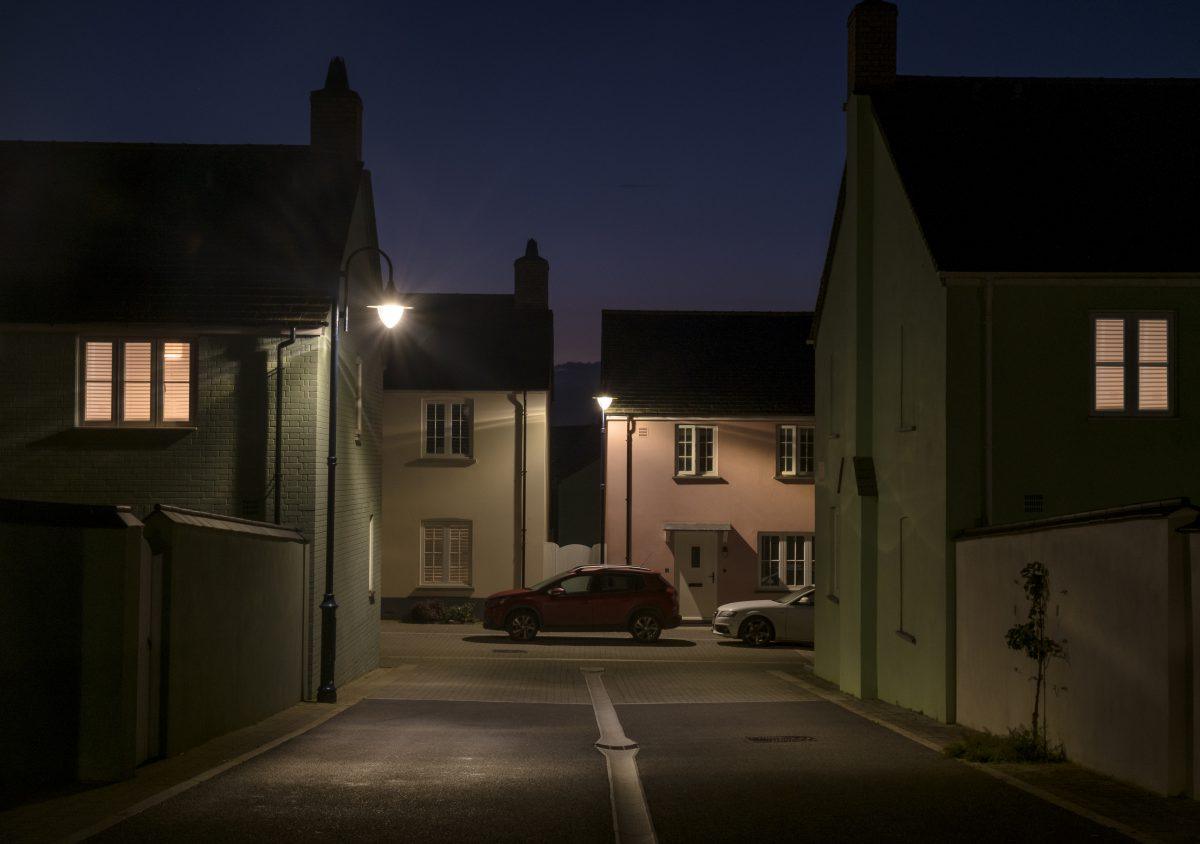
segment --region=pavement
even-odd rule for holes
[[[134,780],[0,813],[0,840],[331,840],[575,841],[916,840],[1200,840],[1200,803],[1161,798],[1074,766],[974,766],[945,758],[937,751],[962,731],[883,703],[850,699],[811,674],[811,652],[782,644],[756,650],[720,639],[703,628],[679,627],[655,645],[638,645],[625,635],[545,635],[519,644],[475,626],[421,626],[383,622],[381,669],[341,689],[337,707],[303,703],[266,721],[176,757],[144,766]]]

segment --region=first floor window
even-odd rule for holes
[[[162,339],[86,339],[81,342],[82,372],[80,420],[85,425],[120,426],[146,426],[187,424],[193,420],[194,388],[193,370],[194,346],[191,341]]]
[[[421,581],[423,585],[470,585],[472,570],[472,524],[468,521],[430,521],[422,523],[422,546]]]
[[[716,426],[676,425],[676,476],[700,476],[716,474]]]
[[[813,427],[793,425],[780,425],[777,429],[777,464],[776,471],[779,476],[789,477],[812,475],[814,466]]]
[[[776,587],[799,588],[813,584],[813,536],[804,534],[760,534],[759,541],[759,585],[763,587]]]
[[[1101,415],[1167,415],[1175,408],[1172,392],[1172,317],[1166,314],[1097,315],[1092,318],[1093,350],[1093,395],[1092,412]]]
[[[425,401],[424,436],[423,442],[424,454],[431,456],[449,456],[470,457],[472,453],[472,423],[471,402],[467,400],[453,401],[429,400]]]

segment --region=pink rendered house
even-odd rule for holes
[[[602,388],[614,400],[607,411],[605,520],[606,562],[645,565],[660,571],[678,588],[683,617],[710,619],[718,604],[770,596],[812,584],[814,545],[813,354],[808,342],[811,312],[607,311],[602,314]]]

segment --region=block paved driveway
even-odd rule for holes
[[[271,840],[528,841],[613,842],[616,825],[633,842],[640,809],[661,842],[827,840],[1112,840],[1119,835],[899,736],[812,694],[786,676],[804,677],[809,653],[786,645],[757,650],[719,640],[701,627],[672,631],[656,646],[639,646],[623,635],[544,635],[522,644],[474,627],[420,627],[384,622],[383,672],[372,696],[310,731],[106,830],[100,840]],[[586,669],[593,672],[625,737],[638,749],[602,753],[595,746],[607,704],[588,688]],[[610,756],[635,760],[609,779]]]

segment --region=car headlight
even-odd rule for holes
[[[716,614],[716,618],[727,618],[732,617],[736,615],[736,611],[732,610],[719,610]]]

